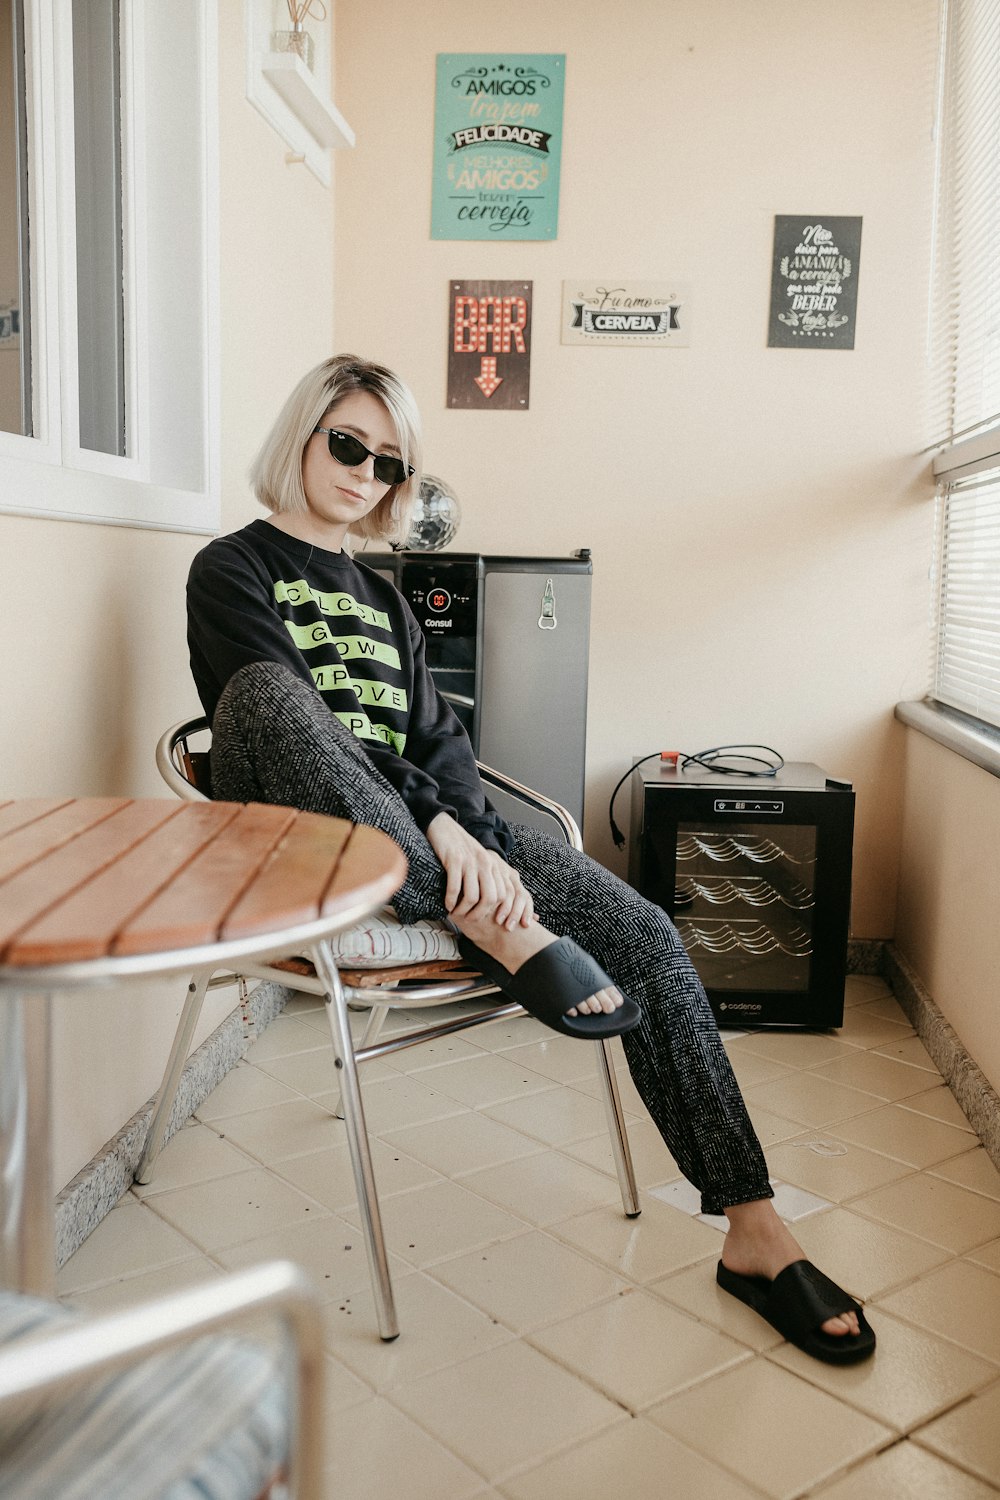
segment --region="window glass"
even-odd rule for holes
[[[127,454],[123,270],[119,0],[73,0],[74,120],[80,446],[117,456]]]
[[[24,79],[23,16],[21,0],[0,0],[0,430],[27,435],[32,431],[30,321],[28,315],[28,251],[26,125]]]

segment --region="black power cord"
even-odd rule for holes
[[[619,779],[610,797],[608,813],[611,832],[616,847],[623,848],[626,841],[614,818],[613,811],[615,799],[624,782],[641,766],[653,758],[676,765],[681,772],[691,764],[718,774],[737,776],[747,779],[775,777],[785,764],[783,756],[772,747],[751,743],[721,745],[692,753],[673,751],[652,752],[636,761]],[[763,751],[770,759],[748,752]],[[748,769],[748,762],[760,769]]]

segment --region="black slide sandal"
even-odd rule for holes
[[[773,1279],[741,1275],[730,1270],[720,1260],[715,1277],[722,1288],[754,1310],[790,1342],[807,1354],[830,1364],[848,1364],[867,1359],[875,1350],[876,1338],[858,1302],[806,1259],[791,1263]],[[860,1333],[839,1335],[823,1333],[821,1323],[848,1311],[854,1311],[858,1318]]]
[[[529,959],[513,974],[468,939],[459,933],[458,946],[463,958],[499,987],[505,995],[552,1029],[578,1039],[600,1040],[618,1035],[635,1027],[641,1021],[641,1011],[634,1001],[624,997],[623,1005],[610,1014],[567,1016],[565,1012],[587,1000],[599,990],[612,986],[613,982],[589,955],[569,938],[560,938]]]

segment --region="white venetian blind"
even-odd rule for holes
[[[946,487],[939,561],[939,590],[934,697],[1000,728],[1000,471],[996,470]]]
[[[1000,95],[1000,0],[946,0],[943,25],[944,57],[940,119],[939,182],[936,208],[931,330],[931,442],[948,442],[976,429],[1000,422]]]
[[[941,447],[934,464],[942,486],[937,577],[938,600],[933,697],[996,726],[1000,726],[1000,0],[944,0],[939,176],[936,208],[931,327],[931,439]]]

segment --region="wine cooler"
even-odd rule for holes
[[[720,1025],[827,1028],[842,1025],[849,920],[855,796],[849,783],[830,778],[813,763],[788,763],[772,778],[742,778],[690,764],[687,768],[652,761],[634,773],[629,874],[631,885],[670,914],[701,978]]]

